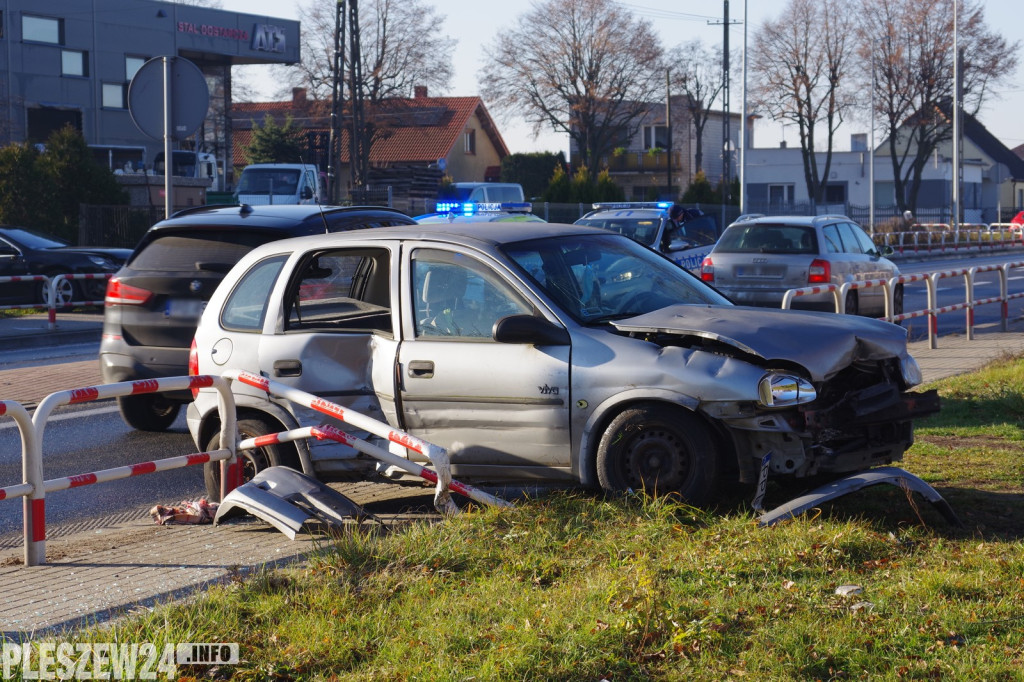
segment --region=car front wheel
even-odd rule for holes
[[[289,466],[301,471],[301,466],[292,445],[269,444],[255,449],[237,452],[237,456],[242,467],[242,483],[250,481],[258,473],[272,466]],[[247,418],[238,420],[237,425],[241,440],[257,437],[279,432],[281,429],[265,420],[257,418]],[[220,502],[220,461],[204,463],[204,479],[207,492],[207,498],[211,501]],[[220,449],[220,435],[218,431],[207,445],[207,451]]]
[[[138,430],[159,432],[167,430],[175,421],[179,413],[181,404],[170,400],[159,394],[141,394],[143,395],[123,396],[117,398],[118,407],[124,421],[130,426]]]
[[[708,504],[716,498],[720,461],[716,445],[705,424],[695,415],[683,409],[664,405],[648,405],[627,409],[613,419],[601,438],[596,459],[598,479],[602,488],[608,491],[643,490],[651,494],[677,492],[687,503],[699,506]]]

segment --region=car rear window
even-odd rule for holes
[[[818,245],[815,227],[809,226],[758,223],[759,224],[733,225],[726,230],[715,248],[717,252],[743,253],[748,252],[806,254],[818,254]]]
[[[207,270],[225,272],[243,256],[257,246],[275,239],[275,234],[238,231],[215,230],[196,232],[167,234],[157,237],[138,252],[129,267],[140,270],[184,271]]]

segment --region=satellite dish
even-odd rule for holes
[[[206,80],[199,68],[187,59],[167,56],[170,61],[170,102],[171,124],[168,134],[173,140],[180,141],[193,135],[205,119],[209,108],[210,96]],[[129,83],[128,98],[129,111],[135,124],[144,134],[156,139],[164,139],[164,57],[156,57],[145,62]]]

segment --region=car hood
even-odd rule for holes
[[[47,250],[57,253],[70,253],[93,254],[104,256],[120,264],[125,262],[132,252],[131,249],[107,247],[67,246]]]
[[[624,332],[648,332],[701,337],[729,345],[740,351],[762,358],[767,362],[784,361],[795,363],[807,369],[813,381],[824,381],[856,361],[871,361],[894,357],[900,358],[907,354],[907,332],[899,326],[871,318],[825,313],[737,306],[700,306],[679,304],[634,317],[612,322],[615,328]]]

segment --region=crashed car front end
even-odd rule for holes
[[[909,390],[921,382],[920,368],[906,349],[906,331],[894,325],[865,318],[835,317],[828,314],[732,307],[675,306],[614,324],[619,330],[664,347],[676,347],[728,357],[761,367],[762,373],[756,386],[735,387],[749,396],[742,400],[702,399],[696,409],[723,427],[738,456],[740,481],[755,482],[765,455],[772,475],[802,477],[848,473],[900,461],[913,442],[913,421],[939,411],[939,398],[934,391],[915,393]]]

